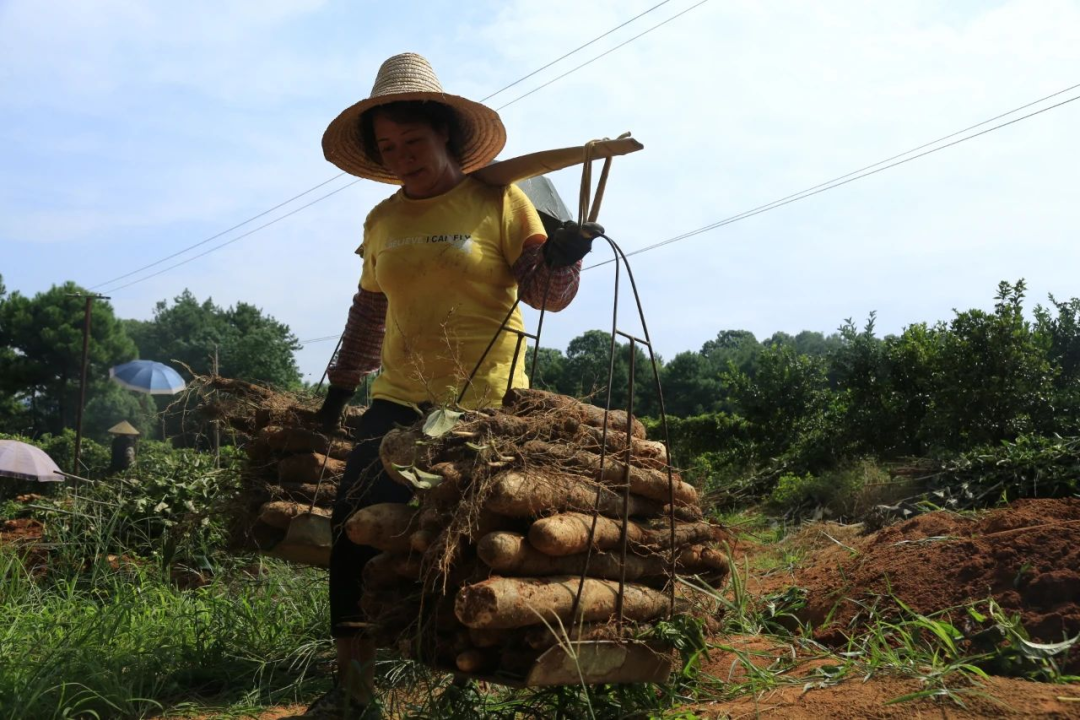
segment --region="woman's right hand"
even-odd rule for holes
[[[354,394],[355,390],[330,385],[325,399],[321,407],[315,414],[315,420],[325,429],[334,431],[340,424],[342,415],[347,404]]]

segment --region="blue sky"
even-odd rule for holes
[[[397,52],[416,51],[430,57],[447,91],[481,98],[659,1],[402,2],[390,5],[361,2],[52,3],[0,0],[0,270],[9,289],[31,294],[67,280],[94,286],[217,233],[337,174],[321,157],[320,134],[339,110],[367,95],[380,61]],[[1080,3],[1062,0],[994,2],[812,3],[713,0],[501,112],[511,138],[502,157],[633,131],[647,150],[616,161],[601,220],[626,250],[633,250],[788,195],[1080,82]],[[1080,101],[850,185],[634,258],[634,266],[657,348],[666,356],[698,347],[722,328],[746,328],[763,337],[777,331],[834,330],[844,318],[878,312],[880,331],[897,332],[910,322],[949,319],[953,308],[990,307],[998,280],[1027,278],[1033,302],[1078,295]],[[365,181],[216,253],[110,295],[121,317],[148,318],[155,302],[189,289],[222,305],[253,302],[307,339],[339,333],[360,271],[355,249],[364,215],[391,187]],[[578,300],[545,326],[545,345],[560,347],[583,330],[610,324],[611,267],[586,273]],[[698,1],[675,0],[582,52],[491,100],[495,108]],[[299,355],[304,374],[317,380],[333,343],[315,343]],[[570,169],[552,177],[572,206],[579,178]],[[350,181],[343,177],[304,199],[313,199]]]

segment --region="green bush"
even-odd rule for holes
[[[796,516],[811,512],[820,512],[836,519],[856,517],[864,512],[873,501],[872,487],[885,485],[891,479],[888,473],[871,461],[861,461],[836,470],[828,471],[818,474],[806,473],[802,475],[787,473],[780,475],[767,501],[768,509],[789,516]]]
[[[142,443],[136,464],[126,473],[106,477],[92,484],[71,483],[50,501],[55,510],[40,513],[47,520],[46,535],[48,540],[75,547],[90,543],[114,554],[126,552],[155,557],[165,566],[179,560],[193,562],[225,548],[227,509],[239,486],[239,454],[231,449],[223,449],[220,468],[212,455],[184,449],[173,449],[165,443],[151,442]],[[84,555],[93,551],[84,547]]]
[[[1080,437],[1048,437],[1036,435],[1022,435],[1015,440],[981,447],[942,462],[941,471],[930,479],[928,487],[962,507],[984,506],[1003,500],[1032,497],[1067,497],[1080,494]]]

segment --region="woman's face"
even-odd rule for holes
[[[377,111],[372,120],[375,139],[382,161],[382,165],[401,181],[407,195],[413,198],[423,198],[436,196],[454,188],[460,177],[460,171],[448,148],[449,132],[445,129],[437,129],[425,122],[410,122],[398,123]]]

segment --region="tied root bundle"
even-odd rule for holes
[[[343,426],[329,433],[314,419],[319,399],[302,398],[235,379],[211,376],[194,379],[200,399],[198,410],[203,418],[220,422],[246,438],[244,448],[248,458],[242,473],[240,491],[230,512],[234,550],[256,549],[299,563],[324,566],[329,564],[329,544],[306,538],[300,543],[284,543],[294,517],[311,514],[328,521],[348,455],[353,445],[350,431],[363,412],[362,408],[349,407]]]
[[[607,414],[601,409],[561,395],[517,388],[507,394],[502,408],[466,413],[437,409],[411,427],[392,430],[380,445],[383,468],[397,481],[413,488],[417,499],[411,505],[377,504],[358,510],[345,524],[350,540],[383,551],[363,568],[363,611],[378,645],[392,646],[431,665],[467,673],[524,675],[541,653],[562,640],[618,639],[640,636],[672,610],[672,570],[718,586],[729,570],[720,544],[728,535],[703,519],[696,489],[669,470],[665,445],[646,439],[643,425],[619,410]]]

